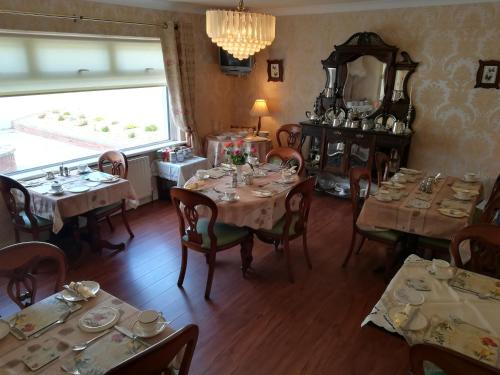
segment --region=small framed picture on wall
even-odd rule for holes
[[[479,66],[476,78],[476,83],[475,88],[491,88],[500,89],[500,61],[492,60],[484,61],[479,59]]]
[[[268,75],[268,81],[283,82],[283,60],[267,60],[268,65],[267,69]]]

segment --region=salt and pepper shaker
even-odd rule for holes
[[[60,176],[64,176],[64,165],[62,162],[59,168],[59,172]]]
[[[69,169],[68,167],[64,167],[64,176],[68,177],[69,175]]]

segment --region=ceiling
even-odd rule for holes
[[[369,10],[399,8],[408,8],[425,6],[469,4],[484,2],[498,2],[499,0],[248,0],[244,1],[245,7],[252,11],[263,11],[278,15],[314,14]],[[206,9],[217,8],[222,8],[235,9],[239,0],[177,0],[173,1],[167,0],[87,0],[97,2],[141,7],[155,9],[194,13],[204,13]]]

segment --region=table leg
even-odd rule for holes
[[[100,229],[97,216],[90,212],[86,215],[87,219],[87,225],[90,244],[92,250],[96,252],[101,252],[104,248],[113,250],[117,250],[121,251],[125,249],[125,245],[123,242],[118,244],[113,244],[108,241],[101,238]]]
[[[252,252],[253,246],[253,235],[251,235],[241,244],[241,248],[240,253],[241,251],[242,268],[243,276],[245,277],[247,271],[250,267],[253,260]]]

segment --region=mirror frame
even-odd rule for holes
[[[373,119],[381,114],[385,117],[392,115],[401,121],[407,122],[409,106],[410,102],[408,94],[408,83],[410,78],[418,66],[418,62],[414,62],[406,51],[401,52],[401,57],[397,62],[398,56],[398,47],[386,44],[379,35],[373,32],[360,32],[352,35],[344,44],[334,46],[334,50],[327,59],[321,61],[324,70],[328,81],[328,68],[336,68],[336,76],[334,88],[335,95],[332,97],[326,97],[324,90],[317,98],[315,104],[318,115],[323,115],[330,107],[341,108],[347,111],[344,101],[343,90],[347,76],[347,63],[353,61],[362,56],[372,56],[376,58],[380,61],[387,64],[384,96],[381,106],[366,118]],[[396,74],[397,70],[408,70],[403,83],[403,91],[404,97],[393,103],[392,98]],[[413,106],[410,113],[409,125],[410,127],[415,117],[415,110]]]

